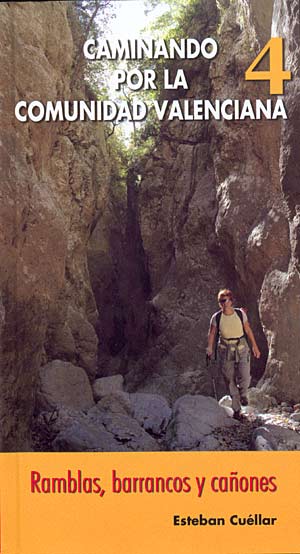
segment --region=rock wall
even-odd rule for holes
[[[280,148],[281,122],[268,120],[254,121],[249,120],[232,122],[213,122],[213,135],[212,146],[217,187],[216,191],[218,206],[218,212],[215,223],[215,231],[226,257],[226,263],[235,279],[240,301],[248,308],[250,319],[262,353],[261,362],[253,364],[252,373],[258,377],[264,369],[268,353],[265,327],[263,331],[261,288],[267,275],[274,270],[284,271],[288,268],[290,254],[289,227],[287,219],[286,202],[282,191],[278,161]],[[272,20],[272,2],[256,3],[242,1],[231,3],[222,18],[220,30],[220,51],[216,59],[211,65],[212,98],[264,99],[268,98],[268,83],[244,81],[244,72],[270,37]],[[264,33],[261,26],[264,21],[265,26]]]
[[[147,346],[149,319],[149,305],[148,301],[150,292],[149,275],[147,270],[138,217],[138,192],[135,170],[129,170],[127,177],[126,188],[121,187],[120,191],[112,181],[109,197],[109,205],[101,218],[97,221],[89,242],[89,251],[88,259],[92,285],[99,312],[97,330],[99,338],[98,367],[99,375],[111,375],[119,373],[126,373],[129,359],[134,358],[139,358]],[[135,335],[138,328],[138,337]]]
[[[73,7],[67,2],[28,3],[1,3],[1,43],[2,47],[1,90],[2,127],[1,132],[1,154],[2,176],[0,215],[1,252],[0,257],[1,325],[1,450],[23,450],[30,447],[29,425],[34,407],[39,366],[52,359],[57,358],[79,364],[92,379],[97,369],[97,338],[94,328],[98,313],[91,288],[87,265],[86,249],[92,223],[98,211],[105,203],[109,168],[102,128],[89,123],[32,122],[20,123],[14,118],[14,108],[18,99],[52,101],[83,96],[84,90],[70,88],[75,65],[75,50],[73,32],[67,12]]]
[[[201,60],[193,63],[193,69],[183,65],[189,76],[190,88],[185,98],[233,98],[242,99],[268,98],[268,83],[245,82],[244,72],[270,37],[272,22],[280,21],[280,35],[286,37],[286,67],[294,72],[293,81],[286,86],[286,101],[290,119],[282,125],[280,121],[212,121],[208,124],[196,122],[163,122],[157,147],[144,172],[139,198],[141,232],[149,269],[152,292],[152,320],[147,351],[138,363],[132,364],[127,379],[128,386],[150,392],[160,392],[172,399],[188,391],[213,394],[204,359],[209,314],[218,309],[214,296],[221,285],[235,289],[238,304],[246,307],[262,353],[260,361],[253,364],[252,371],[255,381],[262,375],[267,362],[264,389],[280,400],[297,400],[299,396],[299,356],[297,348],[299,300],[298,247],[298,166],[296,145],[298,141],[299,117],[297,105],[299,63],[298,25],[298,3],[275,2],[273,15],[273,0],[262,3],[245,0],[212,2],[204,0],[199,7],[199,13],[191,24],[191,37],[216,36],[220,46],[219,54],[211,63]]]
[[[151,311],[148,350],[139,362],[130,365],[127,384],[149,392],[160,392],[173,399],[187,392],[211,392],[211,383],[205,370],[205,343],[209,318],[215,307],[215,296],[217,291],[226,281],[226,269],[223,256],[219,250],[214,231],[214,222],[217,215],[216,188],[214,167],[210,145],[211,139],[209,125],[196,122],[163,121],[157,148],[146,165],[139,193],[140,221],[143,244],[147,258],[151,284]],[[208,97],[211,84],[209,76],[209,61],[198,60],[179,64],[184,68],[190,84],[188,99]],[[203,1],[200,15],[192,22],[191,36],[215,36],[219,15],[215,2]]]
[[[271,392],[277,397],[294,401],[298,401],[300,394],[300,355],[298,345],[298,339],[300,331],[299,314],[300,302],[299,257],[300,252],[299,247],[299,185],[300,167],[298,151],[299,147],[300,117],[299,101],[300,89],[299,71],[300,53],[299,28],[300,22],[300,9],[299,2],[286,0],[280,1],[275,0],[274,5],[272,32],[273,36],[281,36],[285,38],[285,65],[292,73],[292,81],[285,83],[285,102],[289,117],[282,125],[280,140],[280,154],[279,158],[280,182],[286,204],[286,221],[289,227],[288,243],[289,247],[289,253],[288,264],[283,268],[276,268],[265,275],[261,296],[261,315],[267,334],[270,350],[263,387],[266,392]],[[282,242],[282,237],[277,233],[277,240]]]

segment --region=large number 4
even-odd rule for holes
[[[283,65],[283,39],[279,37],[271,38],[258,55],[245,73],[245,79],[254,81],[261,80],[266,80],[270,81],[270,94],[275,94],[279,95],[283,94],[283,85],[284,81],[291,80],[291,71],[285,71]],[[259,63],[269,50],[269,71],[265,71],[255,70]]]

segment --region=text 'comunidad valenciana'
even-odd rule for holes
[[[259,99],[254,100],[246,99],[242,101],[235,99],[216,100],[212,101],[205,99],[162,101],[153,100],[151,105],[155,112],[158,120],[205,121],[213,119],[218,120],[256,120],[267,119],[272,120],[288,118],[283,100],[279,97],[276,101],[268,98],[265,102]],[[145,101],[134,100],[129,107],[126,101],[118,103],[110,100],[86,102],[82,100],[49,102],[44,103],[36,100],[29,103],[23,100],[17,103],[15,109],[15,117],[22,122],[26,122],[30,120],[34,122],[51,121],[109,121],[118,123],[124,121],[141,121],[146,120],[150,107]]]

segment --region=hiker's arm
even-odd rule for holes
[[[206,351],[206,352],[209,357],[212,355],[213,351],[213,347],[216,334],[216,326],[211,324],[209,329],[208,338],[208,345]]]
[[[244,329],[251,343],[253,353],[256,358],[260,358],[260,351],[258,347],[252,330],[248,321],[246,322],[244,322]]]

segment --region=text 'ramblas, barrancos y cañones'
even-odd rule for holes
[[[173,475],[165,476],[159,475],[133,476],[123,475],[113,468],[109,481],[98,475],[87,475],[80,469],[75,470],[67,469],[63,475],[55,476],[45,475],[35,469],[30,472],[30,492],[34,494],[95,494],[102,498],[107,491],[114,494],[156,494],[160,493],[177,495],[190,493],[199,498],[205,496],[205,492],[215,493],[220,495],[234,493],[248,494],[259,493],[275,493],[278,489],[276,475],[244,475],[232,470],[229,474],[208,476],[198,475]]]
[[[146,119],[150,109],[154,111],[158,120],[205,121],[213,119],[218,120],[237,120],[244,121],[265,119],[270,120],[287,119],[287,113],[283,98],[252,99],[218,98],[213,99],[201,98],[184,98],[169,100],[161,100],[153,99],[148,101],[133,97],[129,100],[79,100],[65,99],[47,100],[39,98],[28,101],[21,99],[15,105],[15,117],[21,122],[32,121],[36,123],[44,121],[105,121],[117,123],[124,121],[142,121]],[[204,63],[209,63],[218,55],[219,47],[217,41],[210,36],[201,41],[194,38],[180,39],[125,39],[111,40],[103,38],[86,40],[83,47],[83,56],[91,62],[99,60],[120,60],[120,67],[112,71],[113,90],[118,91],[124,86],[130,91],[158,90],[157,73],[155,69],[123,69],[123,60],[136,60],[148,58],[152,60],[164,59],[169,60],[196,60],[203,57]],[[283,94],[283,83],[291,78],[290,71],[283,71],[283,44],[281,38],[272,38],[246,71],[245,80],[265,80],[270,82],[270,95]],[[184,69],[178,68],[173,76],[168,68],[163,68],[163,90],[178,90],[182,97],[182,91],[189,90],[189,83]],[[255,71],[255,67],[267,52],[270,56],[270,71]]]

